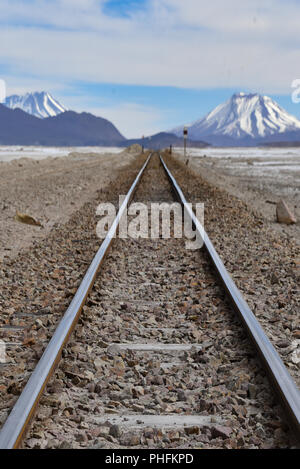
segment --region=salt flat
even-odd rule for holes
[[[272,226],[281,233],[295,237],[300,243],[300,147],[282,148],[245,147],[239,148],[223,148],[205,148],[201,149],[187,148],[187,154],[190,159],[189,166],[199,173],[210,183],[224,189],[229,193],[243,200],[252,208],[259,211]],[[276,222],[276,203],[282,198],[286,201],[298,220],[297,224],[292,226],[281,225]],[[174,149],[181,159],[183,159],[183,149]]]
[[[93,153],[119,153],[123,149],[116,147],[53,147],[31,146],[0,146],[0,162],[7,162],[11,161],[15,159],[25,158],[29,158],[37,160],[41,160],[50,157],[56,158],[57,157],[63,157],[73,152],[84,153],[82,154]]]

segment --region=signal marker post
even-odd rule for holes
[[[183,130],[184,140],[184,159],[186,159],[186,146],[187,140],[188,130],[186,126],[185,126]],[[188,158],[186,161],[186,165],[188,165]]]

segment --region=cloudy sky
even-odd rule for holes
[[[238,91],[259,92],[271,96],[290,112],[300,118],[300,105],[291,101],[292,81],[300,77],[300,37],[299,28],[300,0],[70,0],[0,0],[0,78],[5,80],[8,94],[47,90],[67,107],[79,111],[89,111],[113,121],[126,137],[136,137],[149,134],[195,120]]]

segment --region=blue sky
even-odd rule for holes
[[[104,14],[115,17],[129,17],[137,11],[146,9],[147,7],[148,0],[109,0],[104,3],[103,10]]]
[[[298,19],[300,15],[300,3],[293,0],[242,0],[209,0],[93,0],[0,0],[1,11],[0,24],[0,78],[6,81],[8,94],[47,90],[69,108],[79,111],[89,111],[111,120],[127,138],[146,135],[196,120],[238,91],[258,92],[269,95],[288,111],[300,118],[300,104],[294,104],[291,99],[291,82],[300,77],[300,40]]]

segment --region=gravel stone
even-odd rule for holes
[[[187,250],[183,239],[159,237],[153,240],[147,238],[114,240],[69,343],[65,348],[62,360],[41,400],[41,405],[25,443],[27,447],[53,447],[57,440],[71,440],[74,448],[86,448],[99,444],[106,448],[134,447],[143,448],[233,448],[293,447],[292,439],[256,353],[228,301],[205,252]],[[95,208],[100,201],[110,201],[118,206],[119,193],[126,193],[144,158],[123,169],[109,187],[101,189],[93,203],[88,204],[63,226],[57,228],[51,239],[19,257],[17,264],[12,261],[0,265],[4,298],[0,300],[4,312],[3,323],[25,329],[7,331],[8,340],[22,338],[20,347],[8,355],[15,362],[5,368],[1,379],[1,410],[10,409],[37,360],[37,355],[49,339],[72,297],[64,293],[77,287],[100,243],[95,234]],[[167,162],[190,202],[205,201],[205,224],[212,240],[233,277],[295,379],[299,383],[299,366],[297,360],[300,340],[292,333],[299,330],[296,261],[300,257],[297,246],[269,230],[261,217],[250,211],[242,202],[211,186],[176,160],[166,157]],[[155,156],[133,198],[137,202],[174,202],[168,181]],[[159,424],[160,415],[183,415],[209,417],[207,427],[194,426],[145,429],[142,423],[144,415],[154,415]],[[187,351],[161,350],[129,350],[118,344],[201,344],[201,351],[194,347]],[[123,434],[112,429],[128,415],[135,415],[133,428],[122,421]],[[105,426],[97,427],[97,416],[104,416]],[[270,272],[276,272],[280,283],[272,283]],[[24,303],[24,290],[29,301]],[[44,326],[34,323],[39,318]],[[32,438],[44,434],[44,438]]]

